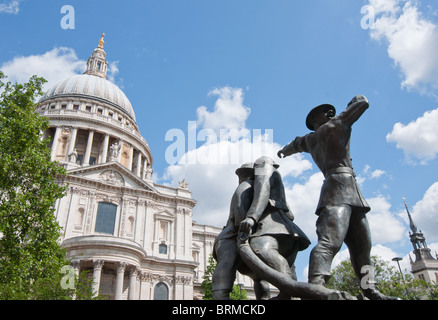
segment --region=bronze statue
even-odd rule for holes
[[[245,219],[241,222],[239,232],[239,237],[241,241],[246,241],[249,237],[249,245],[256,254],[265,264],[289,277],[294,280],[297,280],[294,268],[294,264],[298,251],[304,250],[310,245],[310,241],[301,229],[293,222],[294,218],[286,200],[284,188],[281,176],[277,169],[279,167],[270,157],[261,157],[254,162],[254,196],[252,202]],[[290,295],[280,292],[280,295],[276,298],[281,299],[290,299]]]
[[[325,285],[329,278],[332,261],[344,242],[348,247],[353,268],[359,280],[367,274],[360,272],[364,266],[371,266],[370,252],[372,247],[369,227],[366,214],[371,209],[363,197],[356,181],[350,156],[350,138],[353,125],[369,107],[368,101],[364,96],[360,95],[353,98],[349,103],[345,111],[336,116],[336,110],[332,105],[324,104],[312,109],[306,120],[306,125],[312,132],[302,137],[298,137],[278,152],[280,158],[301,152],[310,153],[314,161],[325,177],[316,211],[318,218],[316,223],[318,242],[311,252],[309,267],[309,283],[321,285]],[[374,285],[370,284],[367,289],[362,289],[365,296],[370,299],[389,299],[378,291]]]
[[[227,225],[218,237],[214,246],[214,256],[218,262],[213,277],[213,300],[228,300],[236,274],[236,270],[253,278],[255,283],[256,299],[266,299],[269,293],[266,281],[277,287],[281,293],[274,299],[289,299],[293,297],[298,297],[310,299],[354,299],[346,293],[343,293],[316,285],[296,281],[296,277],[293,265],[298,251],[306,249],[310,244],[308,238],[293,221],[293,217],[285,198],[284,188],[280,174],[277,170],[278,166],[269,157],[261,157],[255,161],[253,172],[248,163],[236,171],[239,176],[239,185],[231,200],[230,215]]]
[[[256,278],[249,269],[245,268],[239,256],[237,240],[238,231],[241,221],[245,219],[246,214],[250,207],[253,199],[254,172],[252,163],[245,163],[239,168],[235,172],[239,179],[239,184],[233,195],[231,200],[229,217],[225,227],[216,239],[213,248],[213,256],[217,263],[212,279],[212,286],[213,300],[230,300],[229,294],[232,290],[236,275],[237,270],[243,274],[251,276],[254,281],[254,289],[258,300],[269,298],[269,286],[264,282]]]

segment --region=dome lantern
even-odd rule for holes
[[[94,75],[102,78],[107,79],[107,71],[108,63],[106,59],[106,53],[103,48],[104,41],[103,39],[106,33],[102,33],[101,38],[99,41],[99,45],[98,46],[94,51],[92,55],[89,58],[87,62],[87,70],[83,73],[85,74]]]

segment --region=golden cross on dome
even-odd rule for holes
[[[103,50],[104,39],[105,33],[102,33],[101,38],[99,41],[99,48],[102,48]]]

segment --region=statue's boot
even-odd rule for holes
[[[230,290],[213,290],[212,293],[212,300],[230,300]]]
[[[321,275],[311,275],[313,276],[309,276],[309,283],[315,284],[323,286],[326,284],[330,277],[331,276]]]
[[[387,296],[381,293],[375,288],[371,288],[363,291],[365,297],[369,299],[370,300],[401,300],[400,298],[396,297]]]

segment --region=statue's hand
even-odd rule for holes
[[[358,95],[354,97],[348,104],[348,106],[352,105],[353,103],[360,102],[367,102],[368,104],[368,101],[366,97],[362,95]]]
[[[283,149],[282,149],[278,151],[277,156],[280,158],[284,158],[285,157]]]
[[[241,223],[239,228],[238,235],[239,239],[244,242],[245,241],[248,239],[255,224],[255,221],[251,218],[245,218]]]

